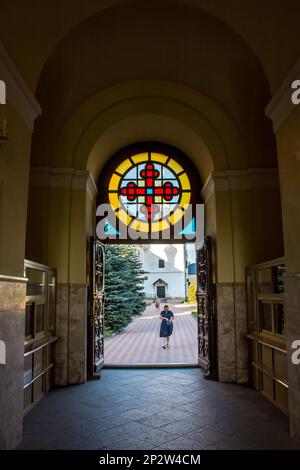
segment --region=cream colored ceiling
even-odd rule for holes
[[[270,98],[268,83],[262,67],[248,44],[222,21],[198,9],[170,2],[131,2],[106,10],[90,17],[71,31],[55,49],[48,59],[40,76],[36,93],[43,110],[42,118],[37,122],[33,143],[33,164],[52,164],[56,158],[56,165],[68,165],[65,155],[61,154],[58,163],[54,145],[60,134],[60,140],[65,141],[66,135],[62,135],[62,129],[77,110],[101,91],[113,89],[116,85],[136,82],[136,87],[118,100],[142,100],[150,96],[155,103],[155,98],[162,98],[164,88],[171,88],[170,83],[179,84],[208,98],[215,108],[226,114],[228,120],[233,121],[237,131],[238,139],[242,140],[248,154],[247,165],[255,166],[274,165],[274,149],[271,124],[265,117],[264,109]],[[182,90],[173,93],[171,99],[182,105],[195,108],[196,114],[195,121],[205,113],[210,124],[218,135],[228,133],[228,128],[217,125],[217,112],[208,112],[209,104],[196,104],[197,100],[186,100]],[[98,113],[117,105],[116,92],[108,93],[98,105]],[[84,131],[97,116],[97,110],[89,109],[80,119],[80,134]],[[150,114],[165,115],[171,110],[169,104],[160,104],[156,108],[152,106]],[[169,84],[151,89],[143,87],[142,83],[148,80]],[[232,162],[234,149],[227,148],[228,160]],[[237,167],[245,166],[245,155],[241,155]],[[184,111],[177,111],[176,120],[182,120]],[[77,140],[78,136],[68,133],[67,138]],[[121,112],[120,119],[127,118]],[[118,121],[117,115],[113,124]]]
[[[1,37],[6,47],[30,86],[34,89],[37,83],[41,71],[49,56],[67,33],[73,29],[79,24],[96,13],[116,5],[131,3],[127,0],[11,0],[1,4],[0,27]],[[230,27],[244,39],[262,64],[269,81],[272,92],[276,90],[300,55],[299,26],[299,12],[300,8],[298,0],[249,0],[245,1],[237,0],[174,0],[171,9],[175,8],[175,3],[191,5],[218,18]],[[154,10],[157,4],[166,3],[161,0],[147,0]],[[143,3],[143,0],[137,0],[137,3]]]
[[[185,116],[192,108],[195,118],[189,125],[192,132],[201,127],[199,123],[203,117],[217,138],[207,142],[204,135],[199,134],[211,153],[217,139],[224,148],[229,168],[276,166],[276,151],[270,121],[265,117],[264,108],[299,55],[300,44],[297,12],[300,10],[299,1],[217,0],[176,0],[172,1],[154,0],[85,0],[12,0],[2,6],[0,21],[1,39],[27,82],[34,91],[42,107],[42,117],[37,121],[33,139],[32,164],[64,166],[78,160],[84,168],[83,157],[74,157],[94,122],[100,122],[99,113],[105,116],[106,127],[101,126],[93,131],[95,140],[84,147],[87,161],[94,144],[101,138],[101,132],[109,134],[109,126],[117,126],[120,119],[133,118],[130,101],[135,99],[136,114],[148,98],[149,115],[174,119],[186,126]],[[162,88],[172,88],[171,83],[187,88],[189,96],[195,93],[207,98],[211,106],[185,99],[181,91],[166,97]],[[130,89],[133,82],[137,88],[116,103],[115,87],[122,83]],[[155,88],[144,90],[143,83],[163,82],[155,97]],[[95,111],[96,96],[103,92],[105,99]],[[226,145],[227,135],[236,135],[236,145]],[[178,104],[178,113],[174,116],[170,99]],[[108,118],[110,107],[114,108],[114,121],[110,123]],[[223,112],[227,119],[218,119]],[[129,135],[119,141],[130,140]],[[242,150],[236,158],[238,146]],[[124,114],[124,106],[129,111]]]

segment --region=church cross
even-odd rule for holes
[[[129,182],[125,187],[121,188],[121,195],[126,196],[129,201],[135,201],[138,196],[144,196],[145,202],[142,207],[141,210],[147,214],[147,219],[151,221],[159,210],[158,204],[155,204],[157,196],[162,196],[163,199],[168,202],[172,200],[173,196],[179,194],[179,189],[173,186],[172,182],[166,182],[161,186],[155,186],[155,181],[159,176],[159,171],[155,169],[154,165],[151,163],[147,163],[144,170],[143,169],[140,173],[141,178],[145,180],[145,187],[139,187],[135,182]]]

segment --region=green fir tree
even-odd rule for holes
[[[144,288],[143,286],[144,276],[143,266],[141,262],[137,248],[132,245],[120,245],[107,245],[105,252],[106,256],[105,260],[105,324],[106,334],[110,334],[121,330],[130,323],[133,317],[142,313],[146,307]]]

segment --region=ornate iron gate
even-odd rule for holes
[[[88,325],[88,379],[96,379],[101,377],[99,373],[104,364],[104,272],[104,245],[93,238],[91,238],[90,245],[90,265],[89,302]]]
[[[199,365],[204,371],[204,376],[207,378],[217,380],[218,376],[217,357],[217,320],[215,306],[215,287],[213,283],[212,266],[212,243],[211,238],[207,236],[201,249],[197,250],[197,294],[198,316],[198,349]]]

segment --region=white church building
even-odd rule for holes
[[[146,278],[144,284],[146,298],[152,300],[158,297],[162,300],[171,300],[184,301],[187,297],[187,258],[185,245],[181,244],[150,244],[146,245],[140,245],[140,254],[144,269]]]

